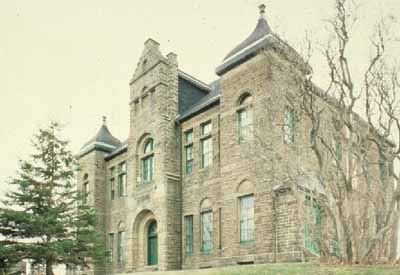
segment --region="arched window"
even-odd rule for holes
[[[239,212],[239,231],[240,243],[246,243],[254,241],[254,197],[253,190],[254,188],[252,183],[246,180],[239,184],[237,189]]]
[[[85,173],[83,177],[83,202],[86,203],[87,203],[88,196],[89,192],[89,177],[87,173]]]
[[[242,95],[240,99],[239,98],[237,114],[238,118],[238,142],[241,143],[245,142],[253,138],[253,118],[252,105],[253,99],[251,95],[247,93],[243,95]]]
[[[149,139],[145,144],[143,152],[142,163],[142,179],[144,183],[148,183],[148,182],[152,181],[153,177],[154,148],[154,144],[153,139]]]

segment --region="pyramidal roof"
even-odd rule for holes
[[[121,145],[121,141],[114,137],[110,132],[107,126],[106,125],[106,119],[107,118],[103,117],[103,124],[95,136],[92,138],[81,147],[81,151],[79,155],[82,156],[90,152],[95,149],[98,149],[102,151],[109,152],[110,152],[114,150]]]
[[[231,51],[224,59],[224,61],[228,59],[237,53],[241,51],[267,35],[272,33],[271,29],[268,24],[267,20],[263,17],[263,12],[259,12],[262,13],[254,30],[248,37]]]
[[[266,46],[266,43],[271,42],[279,38],[273,33],[264,15],[265,13],[265,5],[263,4],[259,6],[260,12],[260,17],[256,26],[252,33],[242,42],[227,54],[223,61],[221,65],[217,67],[216,71],[217,75],[221,75],[234,67],[238,64],[248,59],[256,54],[258,49]]]

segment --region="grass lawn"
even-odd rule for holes
[[[214,270],[215,272],[210,271],[210,275],[400,275],[400,267],[386,266],[328,266],[312,264],[306,264],[280,263],[278,264],[270,264],[250,266],[232,267],[223,268],[218,270]]]
[[[171,271],[163,272],[157,272],[129,273],[133,275],[400,275],[400,267],[386,266],[381,265],[379,266],[336,266],[330,265],[330,266],[306,263],[278,263],[276,264],[248,265],[249,266],[234,266],[222,268],[216,268],[192,270]]]

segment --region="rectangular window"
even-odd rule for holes
[[[201,213],[201,251],[206,252],[210,252],[213,248],[213,215],[212,211],[209,211]]]
[[[201,125],[201,134],[202,138],[204,136],[210,135],[212,132],[212,126],[211,122],[206,122]]]
[[[253,116],[251,110],[245,109],[241,109],[243,110],[238,111],[238,131],[239,143],[241,143],[251,139],[253,135]]]
[[[184,150],[184,162],[185,166],[184,171],[185,169],[185,174],[189,174],[192,172],[193,168],[193,164],[194,160],[193,155],[193,131],[192,129],[187,131],[184,134],[184,143],[185,141]]]
[[[193,168],[193,161],[194,163],[193,156],[193,145],[191,144],[185,146],[185,172],[186,174],[190,174],[192,172]]]
[[[125,262],[125,232],[121,231],[119,232],[118,233],[118,262],[121,269],[124,266]]]
[[[187,255],[189,255],[193,254],[193,216],[191,215],[189,216],[185,216],[184,219],[185,238],[185,251]]]
[[[143,172],[142,170],[143,177],[143,181],[145,182],[149,182],[152,180],[153,172],[153,156],[151,156],[144,158],[142,161],[142,166]]]
[[[296,117],[295,110],[291,108],[287,107],[285,111],[284,124],[284,139],[285,143],[290,144],[294,142],[295,132]]]
[[[114,233],[110,233],[109,236],[109,245],[110,257],[110,261],[113,262],[114,242]]]
[[[213,159],[213,154],[212,137],[207,137],[209,138],[202,139],[201,142],[201,168],[204,168],[209,166],[212,165]]]
[[[249,195],[240,198],[240,242],[249,242],[254,240],[254,197],[253,195]]]
[[[192,143],[193,141],[193,130],[189,130],[185,132],[185,138],[184,140],[186,144],[188,143]]]
[[[110,180],[109,178],[110,184],[110,199],[113,200],[115,199],[115,167],[111,167],[109,171],[110,171]]]
[[[124,162],[119,164],[119,172],[118,181],[119,197],[122,197],[126,195],[126,183],[127,185],[126,176],[126,163]]]
[[[315,199],[311,199],[310,196],[306,196],[304,206],[305,215],[304,232],[304,242],[305,248],[309,250],[312,253],[317,255],[319,254],[319,250],[321,238],[321,208],[319,204]]]

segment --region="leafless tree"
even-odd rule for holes
[[[285,177],[293,183],[292,188],[299,189],[299,176],[307,174],[323,187],[308,186],[308,192],[315,199],[322,214],[322,224],[315,224],[314,233],[320,256],[326,259],[334,259],[349,263],[373,263],[387,261],[393,257],[396,226],[399,217],[398,202],[400,197],[399,184],[400,179],[395,171],[395,163],[400,160],[400,105],[398,93],[400,93],[400,65],[386,48],[397,40],[393,35],[393,17],[387,17],[376,24],[375,30],[370,37],[370,46],[373,52],[362,75],[356,69],[359,65],[349,50],[354,38],[354,28],[358,23],[356,2],[349,0],[335,0],[335,15],[327,21],[328,39],[320,51],[326,62],[328,69],[329,86],[324,89],[317,87],[313,81],[313,73],[309,61],[315,45],[307,38],[307,52],[301,59],[284,41],[279,41],[276,50],[289,61],[290,66],[285,68],[293,76],[293,80],[299,88],[294,95],[288,95],[287,100],[296,108],[296,118],[303,129],[298,130],[305,135],[307,142],[298,145],[311,151],[315,161],[314,167],[305,169],[300,165],[295,167],[291,164],[287,164]],[[265,151],[261,155],[268,156],[263,160],[270,163],[271,173],[275,173],[274,167],[281,164],[285,158],[276,151],[273,145],[255,131],[256,144]],[[298,198],[305,194],[297,192]],[[305,200],[298,200],[303,206]],[[305,210],[301,215],[307,214]]]

